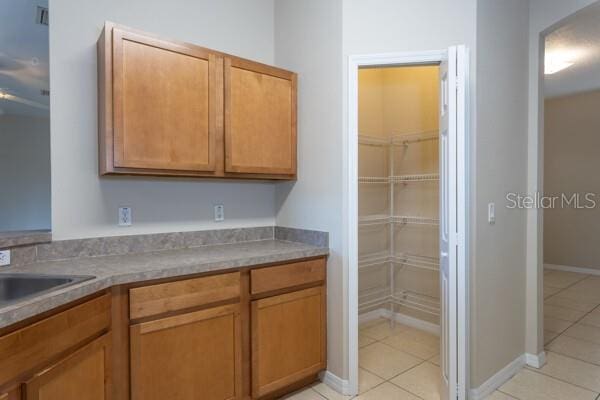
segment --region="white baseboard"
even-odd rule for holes
[[[600,275],[600,269],[598,269],[579,267],[562,265],[552,264],[544,264],[545,269],[562,271],[579,273],[593,275]]]
[[[353,395],[350,390],[349,380],[345,380],[330,372],[330,371],[326,371],[320,375],[321,381],[335,391],[341,394],[346,395]]]
[[[526,363],[526,353],[518,357],[498,372],[477,388],[471,389],[469,395],[469,399],[474,400],[480,400],[484,399],[505,383],[522,369]]]
[[[543,367],[546,362],[546,353],[542,351],[542,352],[537,355],[529,353],[525,353],[525,360],[527,365],[534,368],[538,369],[542,367]]]
[[[384,308],[379,308],[359,315],[359,324],[365,323],[374,320],[378,318],[395,319],[395,321],[404,325],[428,332],[438,336],[440,335],[440,326],[436,324],[403,314],[399,313],[392,314],[391,310]]]

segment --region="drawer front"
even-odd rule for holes
[[[251,271],[251,291],[252,295],[288,288],[324,281],[326,276],[326,262],[324,258],[276,266],[257,269]]]
[[[240,272],[230,273],[153,285],[130,289],[129,293],[130,299],[130,319],[137,319],[191,308],[228,300],[239,298],[240,294]]]
[[[110,329],[111,308],[110,296],[106,294],[99,297],[4,336],[0,337],[0,385],[32,369],[41,367],[54,357],[65,351],[74,347],[86,340]]]

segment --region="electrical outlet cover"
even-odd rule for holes
[[[10,250],[4,250],[0,251],[0,266],[5,266],[10,265],[11,261],[11,254]]]
[[[131,226],[132,224],[132,211],[131,207],[119,207],[118,212],[118,225],[121,226]]]

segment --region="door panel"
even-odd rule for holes
[[[26,400],[110,400],[110,333],[92,342],[65,359],[61,361],[37,375],[26,383]]]
[[[215,102],[217,86],[217,56],[201,49],[188,47],[148,37],[113,27],[114,121],[114,161],[116,167],[192,171],[215,171],[216,107]]]
[[[462,400],[466,398],[466,298],[465,246],[464,241],[465,234],[466,206],[465,176],[467,172],[465,163],[466,91],[466,49],[462,46],[448,48],[448,60],[441,63],[440,70],[442,87],[440,128],[441,132],[440,161],[440,179],[441,189],[440,214],[441,223],[440,236],[440,274],[441,298],[441,349],[442,399],[457,399]]]
[[[324,369],[326,365],[326,316],[325,291],[324,287],[318,287],[263,299],[252,302],[252,393],[255,398],[271,393],[288,385],[315,374]]]
[[[240,307],[238,303],[133,325],[130,329],[131,353],[131,388],[133,400],[186,400],[191,399],[216,400],[237,399],[241,398],[241,340]]]
[[[226,58],[225,63],[225,166],[226,172],[239,173],[280,174],[295,174],[296,168],[296,75],[289,72],[242,60]]]
[[[449,365],[450,353],[449,316],[448,309],[450,300],[449,287],[449,217],[449,142],[449,117],[448,113],[449,91],[448,61],[444,60],[440,66],[440,80],[441,84],[440,93],[440,163],[440,265],[440,312],[440,342],[440,364],[442,385],[441,400],[449,400],[450,376]]]

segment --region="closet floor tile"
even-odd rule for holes
[[[418,397],[411,394],[388,382],[386,382],[378,386],[355,398],[355,400],[420,400]]]
[[[500,391],[521,400],[595,400],[597,393],[587,390],[528,369],[523,369],[506,383],[500,387]]]
[[[384,344],[378,342],[367,346],[359,350],[359,366],[371,372],[384,379],[389,379],[401,373],[422,362],[422,360]]]
[[[435,355],[435,356],[428,360],[429,362],[434,364],[435,365],[440,366],[440,354]]]
[[[390,381],[390,382],[411,393],[412,393],[425,400],[440,400],[440,368],[432,363],[425,362],[401,374]]]
[[[362,368],[359,368],[359,394],[362,394],[384,382],[383,379],[368,371]]]
[[[430,347],[439,347],[440,341],[440,337],[431,333],[414,328],[410,327],[406,327],[400,334],[417,342],[426,345]]]
[[[562,335],[552,341],[548,347],[550,351],[588,362],[593,364],[600,365],[600,345],[573,338],[563,335]]]
[[[549,317],[545,317],[544,320],[544,330],[545,330],[557,333],[561,333],[571,326],[573,323],[571,322]]]
[[[388,320],[384,320],[384,321],[378,324],[364,328],[365,329],[360,329],[360,333],[366,336],[376,340],[382,340],[388,337],[398,333],[402,330],[407,328],[404,326],[397,323],[393,329],[390,323]]]
[[[546,345],[554,339],[560,335],[560,333],[544,330],[544,344]]]
[[[546,304],[544,307],[544,316],[547,317],[559,319],[561,320],[575,322],[582,318],[586,313],[586,312],[562,307],[553,305]]]
[[[585,312],[589,312],[600,304],[596,302],[584,302],[579,300],[575,300],[563,297],[561,294],[558,294],[544,301],[544,306],[551,305]]]
[[[571,272],[561,271],[552,271],[547,274],[544,274],[544,284],[551,287],[561,288],[565,288],[570,286],[588,277],[589,275]]]
[[[600,307],[595,309],[583,318],[580,322],[584,324],[593,326],[598,327],[600,328]]]
[[[402,332],[400,333],[389,337],[383,340],[382,342],[402,351],[425,360],[435,356],[439,351],[439,343],[437,343],[433,346],[420,342],[407,332]]]
[[[490,395],[485,398],[485,400],[515,400],[515,398],[511,396],[506,394],[499,391],[495,391]]]
[[[543,290],[544,299],[546,299],[558,293],[562,290],[561,288],[549,287],[551,286],[544,285]]]
[[[590,325],[586,325],[582,323],[579,323],[572,326],[563,333],[566,336],[594,343],[600,345],[600,327]]]
[[[565,381],[574,385],[600,393],[600,366],[595,365],[556,353],[551,352],[547,352],[546,364],[538,371],[543,374]]]
[[[358,342],[359,348],[361,348],[373,343],[377,341],[376,340],[370,337],[365,335],[366,334],[359,333]]]

